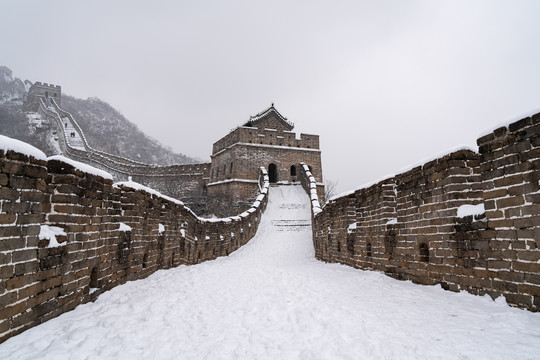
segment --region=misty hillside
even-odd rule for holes
[[[178,154],[160,144],[157,140],[151,138],[146,135],[109,104],[97,98],[79,99],[62,94],[62,108],[72,114],[82,129],[90,145],[95,148],[116,155],[120,155],[144,163],[159,164],[164,165],[194,163],[198,161],[182,154]]]
[[[110,105],[103,101],[96,98],[91,98],[84,100],[62,94],[62,108],[71,113],[82,129],[90,146],[98,150],[145,163],[163,165],[194,163],[201,162],[185,155],[176,153],[145,134]],[[27,80],[23,81],[13,76],[12,71],[4,66],[0,66],[0,134],[21,140],[31,144],[49,155],[58,154],[60,150],[55,139],[59,134],[55,124],[50,124],[33,113],[25,114],[22,109],[23,102],[31,82]]]

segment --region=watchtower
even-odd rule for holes
[[[24,104],[24,111],[36,111],[39,107],[39,103],[40,99],[43,100],[46,106],[50,106],[52,98],[61,107],[61,87],[62,86],[38,82],[35,82],[30,88],[27,97],[27,99]]]
[[[318,135],[302,134],[298,137],[292,130],[295,125],[278,112],[273,105],[256,115],[221,139],[214,143],[211,158],[210,178],[207,187],[208,202],[209,210],[217,215],[227,215],[240,212],[249,206],[257,194],[258,188],[258,169],[262,166],[268,169],[270,184],[289,184],[298,182],[300,173],[300,163],[305,163],[312,169],[312,173],[317,182],[317,190],[320,198],[324,200],[324,190],[321,161],[321,154]]]

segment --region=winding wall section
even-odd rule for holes
[[[259,183],[260,193],[250,209],[240,215],[219,219],[201,219],[180,202],[130,187],[128,183],[114,185],[112,180],[76,170],[70,165],[57,160],[42,161],[19,153],[0,151],[0,342],[14,335],[74,308],[79,304],[94,300],[101,293],[129,280],[141,279],[160,269],[193,264],[227,255],[246,243],[254,236],[267,202],[268,178],[265,168],[260,169]],[[44,226],[60,228],[66,234],[56,236],[61,246],[51,247],[55,243],[43,237]]]
[[[126,180],[130,177],[135,181],[156,189],[169,196],[181,199],[190,205],[197,212],[204,211],[206,196],[205,185],[210,175],[210,163],[162,166],[146,164],[94,149],[89,145],[82,130],[71,114],[61,109],[53,99],[50,100],[52,107],[47,107],[42,99],[38,99],[39,103],[38,112],[42,117],[57,125],[62,134],[58,139],[60,147],[64,155],[75,160],[86,163],[111,173],[117,181]],[[69,124],[74,130],[82,143],[82,147],[75,147],[70,145],[70,135],[65,130],[65,123]]]
[[[440,284],[443,288],[454,291],[465,290],[474,294],[504,295],[509,304],[536,311],[540,309],[540,113],[505,126],[477,140],[479,153],[466,150],[458,151],[367,187],[330,201],[321,210],[314,191],[313,179],[305,166],[302,170],[302,183],[312,197],[313,239],[317,259],[328,262],[337,262],[359,268],[381,271],[392,277],[429,285]],[[458,211],[465,205],[483,205],[486,211],[482,214],[458,217]]]

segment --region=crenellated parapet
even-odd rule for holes
[[[132,181],[115,183],[111,175],[87,165],[54,157],[47,160],[44,154],[26,144],[33,152],[4,151],[0,150],[0,280],[2,285],[0,293],[0,342],[27,329],[73,309],[80,304],[95,300],[102,293],[128,281],[144,278],[158,270],[199,263],[228,255],[248,242],[256,233],[262,214],[266,207],[269,184],[266,169],[260,168],[257,184],[259,193],[246,211],[226,218],[206,219],[199,217],[181,201],[165,196],[152,189]]]
[[[301,134],[298,138],[296,133],[289,131],[282,131],[275,129],[262,128],[242,126],[237,128],[214,144],[212,154],[214,156],[236,144],[258,146],[262,145],[271,146],[279,146],[293,151],[298,148],[305,149],[319,150],[319,136],[310,134]]]
[[[459,150],[415,167],[406,172],[385,179],[331,199],[321,210],[314,201],[312,210],[313,238],[316,257],[321,261],[342,263],[354,267],[379,271],[396,278],[427,285],[439,284],[445,289],[453,291],[464,290],[478,295],[504,296],[509,304],[535,311],[540,309],[540,113],[499,128],[478,140],[479,153],[469,150]],[[313,198],[313,180],[305,170],[303,176],[304,187]]]
[[[32,111],[37,112],[40,105],[40,101],[44,102],[46,106],[52,106],[51,101],[53,100],[61,106],[61,86],[45,83],[40,82],[36,82],[32,84],[28,92],[26,100],[23,105],[24,111]]]

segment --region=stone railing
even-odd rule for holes
[[[310,168],[305,163],[301,163],[301,167],[300,172],[301,173],[300,180],[303,187],[310,197],[312,214],[312,217],[318,214],[322,211],[317,191],[317,183],[311,172]]]
[[[260,194],[249,210],[237,216],[218,219],[201,219],[181,202],[167,197],[134,182],[114,183],[111,176],[101,177],[99,172],[84,172],[67,163],[57,160],[40,160],[17,152],[0,150],[0,309],[0,342],[27,329],[75,308],[79,304],[95,300],[98,295],[127,281],[144,278],[159,269],[194,264],[228,255],[249,241],[255,234],[267,203],[268,177],[264,168],[260,169]]]

